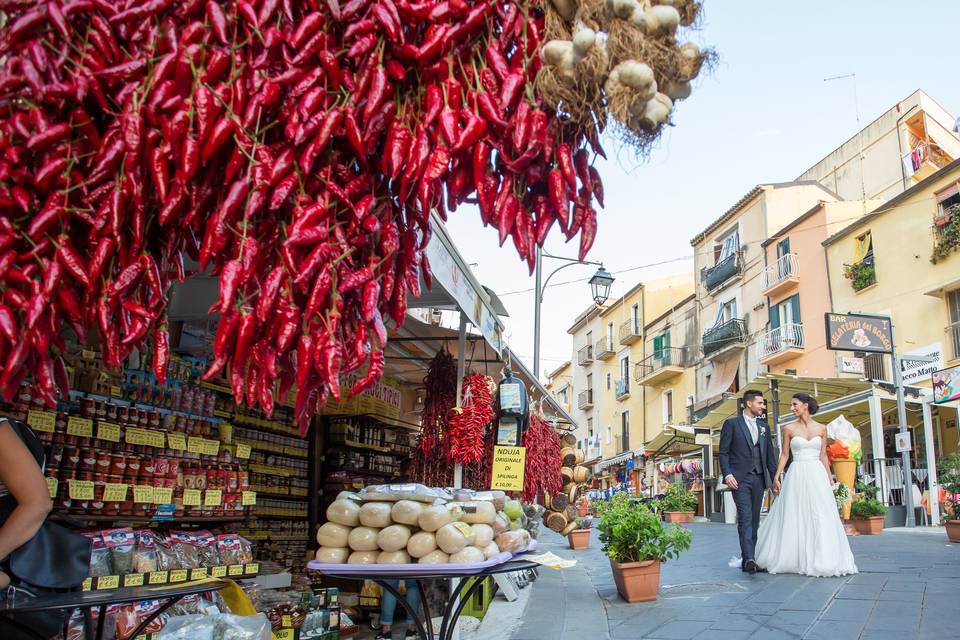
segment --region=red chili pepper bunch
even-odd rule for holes
[[[482,374],[474,373],[466,376],[463,381],[461,396],[462,400],[461,405],[450,409],[447,419],[447,432],[449,443],[448,460],[465,465],[481,462],[484,456],[484,436],[486,429],[493,420],[495,416],[489,378]]]
[[[545,492],[552,494],[559,492],[562,487],[561,475],[562,461],[560,436],[542,416],[531,414],[528,427],[523,435],[522,444],[526,449],[524,487],[521,500],[525,502],[533,502],[537,496],[543,496]]]

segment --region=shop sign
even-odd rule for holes
[[[932,374],[932,385],[935,404],[941,404],[957,400],[960,400],[960,365],[936,371]]]
[[[849,356],[841,356],[839,360],[839,366],[838,368],[840,373],[863,375],[865,373],[864,360],[861,358]]]
[[[905,385],[928,380],[931,374],[945,366],[942,343],[937,342],[920,349],[914,350],[900,357],[901,369],[901,379]],[[918,356],[924,359],[911,359],[911,356]]]
[[[523,491],[525,464],[525,447],[513,447],[495,446],[494,452],[491,489],[509,491]]]
[[[911,439],[909,432],[895,434],[895,445],[897,453],[907,452],[912,450]]]
[[[825,319],[827,348],[832,350],[853,351],[876,353],[891,353],[893,348],[892,335],[892,325],[889,317],[857,314],[845,314],[825,313]]]

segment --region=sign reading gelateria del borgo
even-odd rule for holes
[[[877,353],[891,353],[893,348],[892,335],[892,325],[889,317],[858,314],[847,314],[825,313],[827,348],[832,350],[855,351]]]

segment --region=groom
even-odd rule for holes
[[[776,473],[777,465],[769,427],[765,421],[758,419],[766,413],[765,400],[761,392],[751,389],[744,394],[744,411],[741,417],[727,419],[722,426],[720,443],[719,462],[725,483],[732,489],[737,511],[742,563],[742,570],[751,574],[765,570],[757,566],[754,556],[762,501],[765,489],[771,488],[779,494],[779,482],[770,484]]]

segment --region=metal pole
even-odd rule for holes
[[[537,245],[536,250],[535,283],[535,303],[534,334],[533,377],[539,382],[540,349],[540,345],[542,289],[542,249]]]
[[[894,382],[896,390],[898,418],[899,424],[899,434],[908,434],[905,403],[900,360],[896,353],[895,343],[893,339],[893,328],[891,323],[891,338],[892,348],[891,355],[894,372]],[[915,517],[913,501],[913,483],[910,452],[905,450],[901,453],[904,478],[904,503],[906,507],[906,516],[905,527],[915,527]]]

